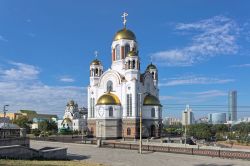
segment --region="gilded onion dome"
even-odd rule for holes
[[[63,119],[63,120],[61,124],[65,123],[64,122],[68,123],[72,123],[71,119],[70,118],[67,118]]]
[[[162,106],[160,103],[159,99],[156,97],[150,94],[149,94],[144,98],[143,105],[146,106]]]
[[[134,33],[130,30],[125,28],[124,28],[120,30],[115,34],[115,35],[113,39],[113,41],[119,40],[122,39],[127,39],[136,41],[136,37]]]
[[[155,65],[151,63],[151,64],[148,65],[146,70],[155,69],[157,69]]]
[[[101,65],[101,62],[97,59],[96,59],[92,61],[91,64],[92,65]]]
[[[113,94],[109,92],[107,93],[106,93],[100,97],[99,98],[97,102],[97,105],[121,105],[119,98],[114,94]]]
[[[129,51],[127,55],[127,57],[131,57],[138,56],[138,53],[135,51]]]

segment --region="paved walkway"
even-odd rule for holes
[[[201,156],[196,156],[179,154],[167,153],[149,152],[145,152],[141,156],[137,151],[133,150],[118,149],[104,148],[97,148],[93,145],[78,144],[68,143],[55,142],[35,141],[31,141],[31,147],[38,149],[44,147],[67,147],[69,156],[70,159],[90,161],[100,163],[107,165],[116,166],[181,166],[179,165],[188,166],[250,166],[250,161],[239,160],[235,159],[226,159],[216,158]]]

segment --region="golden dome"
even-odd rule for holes
[[[124,39],[135,40],[136,42],[136,37],[134,33],[131,31],[125,28],[124,28],[120,30],[119,30],[115,35],[113,39],[113,41],[120,40],[120,39]]]
[[[139,56],[137,55],[139,54],[135,51],[129,51],[127,55],[127,57]]]
[[[97,102],[97,105],[121,105],[119,98],[114,94],[113,94],[109,92],[107,93],[106,93],[99,98]]]
[[[97,59],[96,59],[92,61],[91,64],[92,65],[101,65],[101,62]]]
[[[157,69],[155,65],[151,63],[152,64],[150,64],[147,66],[147,70],[153,69]]]
[[[67,118],[63,119],[63,120],[61,124],[65,123],[64,122],[68,123],[72,123],[71,119],[70,118]]]
[[[149,94],[144,98],[143,105],[146,106],[161,106],[160,102],[158,98],[150,94]]]

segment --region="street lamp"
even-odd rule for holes
[[[186,116],[187,112],[186,111],[184,112],[185,116],[185,146],[186,148],[187,138],[187,114]]]
[[[140,134],[139,149],[139,153],[142,154],[142,107],[141,109],[142,106],[141,101],[141,97],[142,93],[137,93],[139,94],[140,104],[139,103],[140,107],[139,106],[140,110]]]
[[[10,106],[8,105],[4,105],[3,109],[4,115],[4,127],[6,122],[5,123],[6,116],[6,112],[9,110],[6,110],[6,107]]]

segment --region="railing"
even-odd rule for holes
[[[207,156],[214,157],[229,158],[246,159],[250,160],[250,152],[222,150],[204,149],[190,148],[180,147],[160,146],[146,145],[142,145],[142,150],[145,151],[161,152],[174,153],[184,154],[197,155]],[[138,150],[139,148],[140,147],[136,144],[131,144],[112,142],[103,142],[105,143],[101,144],[101,147],[106,148],[116,148],[123,149]]]

